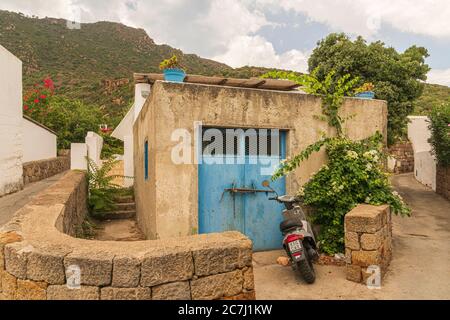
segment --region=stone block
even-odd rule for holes
[[[351,264],[352,262],[352,250],[351,250],[347,248],[345,250],[345,260],[347,264]]]
[[[384,230],[382,229],[373,234],[367,234],[369,233],[362,234],[361,239],[361,246],[363,250],[375,250],[379,249],[382,245],[384,240],[383,238]]]
[[[141,262],[139,259],[134,257],[121,256],[119,257],[115,257],[113,263],[112,286],[119,288],[133,288],[139,286],[141,267]]]
[[[120,288],[106,287],[101,289],[101,300],[113,300],[117,301],[124,300],[151,300],[152,296],[151,289],[149,288]]]
[[[36,250],[31,252],[28,257],[27,268],[27,279],[38,281],[44,281],[50,284],[65,284],[65,277],[64,256],[70,252],[59,248],[53,247],[49,247],[42,250]]]
[[[26,279],[27,263],[29,254],[33,251],[33,247],[22,242],[17,242],[19,243],[14,243],[6,245],[4,249],[5,266],[5,270],[16,277],[22,279]]]
[[[194,273],[194,266],[191,252],[182,250],[178,251],[163,251],[159,250],[144,256],[141,268],[141,279],[140,284],[144,287],[151,287],[166,283],[190,280]]]
[[[236,271],[210,276],[205,277],[194,280],[191,281],[191,294],[193,300],[212,300],[219,299],[225,297],[230,297],[235,296],[242,293],[244,281],[242,271],[237,269]]]
[[[256,300],[256,292],[254,291],[248,291],[250,292],[246,292],[230,297],[224,297],[219,300],[230,301],[251,301]]]
[[[358,233],[349,231],[346,231],[345,234],[345,247],[350,249],[353,250],[360,250],[360,246],[359,237]]]
[[[246,290],[250,291],[255,289],[254,280],[253,268],[251,267],[252,268],[247,268],[243,270],[244,283],[243,284],[243,289]]]
[[[79,289],[70,289],[65,285],[52,285],[47,288],[47,300],[100,300],[100,295],[99,288],[97,287],[83,286]]]
[[[386,205],[381,206],[363,205],[359,205],[345,216],[345,232],[370,233],[374,233],[382,228],[382,217],[388,209],[390,207]]]
[[[65,257],[64,264],[66,270],[72,265],[80,267],[81,273],[81,284],[88,286],[107,286],[111,284],[112,278],[112,263],[114,256],[106,252],[96,252],[88,251],[86,252],[74,252]]]
[[[201,276],[212,275],[220,273],[230,272],[234,270],[243,268],[252,265],[252,255],[251,244],[242,246],[242,242],[226,246],[222,246],[215,248],[206,248],[193,251],[193,255],[195,268],[195,276]]]
[[[353,264],[358,266],[367,267],[373,265],[380,265],[381,263],[381,255],[379,251],[377,250],[373,250],[375,251],[353,251],[352,254],[352,262]]]
[[[361,267],[360,266],[352,265],[347,265],[346,268],[346,276],[347,280],[355,282],[360,283],[362,279]]]
[[[0,233],[0,270],[5,268],[4,261],[4,247],[8,244],[13,243],[20,242],[23,240],[22,236],[18,234],[15,232],[7,232],[5,233]]]
[[[0,292],[2,292],[4,299],[9,300],[14,300],[17,289],[17,278],[10,274],[5,271],[0,270],[0,276],[1,282],[0,284],[1,288]]]
[[[17,282],[17,290],[15,298],[17,300],[47,300],[47,295],[46,290],[48,285],[44,282],[37,282],[26,280],[20,280],[20,278]]]
[[[152,288],[152,299],[155,300],[191,300],[191,295],[189,281],[183,282],[178,282],[157,286]]]

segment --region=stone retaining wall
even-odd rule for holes
[[[441,166],[437,166],[436,183],[436,192],[441,195],[445,198],[449,200],[450,200],[450,166],[446,168]]]
[[[48,159],[37,161],[29,162],[23,164],[23,180],[25,185],[43,180],[63,172],[70,170],[70,157],[58,157],[56,158]]]
[[[406,142],[402,143],[398,143],[394,145],[389,148],[389,153],[391,157],[395,159],[395,164],[393,167],[393,172],[397,174],[407,173],[414,172],[414,152],[413,147],[411,142]]]
[[[367,272],[368,267],[375,266],[380,267],[381,277],[383,277],[390,263],[392,256],[392,224],[390,208],[388,205],[381,206],[359,205],[345,216],[345,235],[346,257],[347,266],[346,267],[347,279],[354,282],[365,283],[372,273]]]
[[[73,238],[74,227],[85,214],[86,192],[85,173],[70,171],[62,179],[39,195],[17,213],[11,222],[0,230],[0,299],[41,300],[70,300],[74,299],[89,300],[166,300],[185,299],[189,300],[222,299],[255,299],[254,282],[252,264],[252,242],[238,232],[192,236],[178,239],[129,242],[92,241]],[[80,287],[76,289],[70,289],[66,283],[76,284],[78,278]],[[78,269],[82,275],[76,278]]]

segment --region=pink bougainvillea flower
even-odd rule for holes
[[[42,99],[46,99],[48,97],[45,95],[40,95],[41,100]]]
[[[29,108],[26,104],[23,108],[26,112]]]
[[[35,103],[39,103],[41,101],[39,99],[35,99],[34,102]]]

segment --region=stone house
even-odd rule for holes
[[[164,239],[201,233],[211,233],[235,230],[247,235],[253,242],[255,251],[279,248],[282,239],[278,228],[283,207],[267,199],[272,193],[261,186],[262,181],[270,179],[275,167],[286,158],[294,155],[321,138],[323,132],[333,136],[335,130],[317,117],[321,112],[321,99],[292,89],[292,83],[272,82],[267,83],[260,79],[245,80],[216,78],[190,78],[184,83],[174,83],[159,81],[156,77],[137,75],[137,82],[152,85],[151,92],[137,116],[133,127],[134,181],[139,226],[149,239]],[[387,105],[384,101],[347,98],[341,110],[342,116],[349,119],[343,127],[351,139],[367,138],[378,131],[385,135],[387,130]],[[272,187],[280,194],[294,194],[326,161],[326,154],[322,151],[303,164],[296,172],[286,178],[273,183]],[[220,133],[233,132],[232,139],[220,140]],[[226,150],[210,152],[211,143]],[[269,151],[261,146],[268,146]],[[212,131],[214,138],[209,137]]]

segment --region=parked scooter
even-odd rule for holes
[[[268,199],[284,204],[286,208],[283,212],[284,219],[280,225],[280,230],[283,235],[283,246],[290,260],[293,269],[300,274],[305,281],[309,284],[314,283],[316,278],[313,263],[319,259],[315,237],[311,226],[307,220],[305,214],[300,206],[301,200],[300,198],[285,195],[280,197],[275,190],[270,185],[269,181],[264,181],[263,186],[270,189],[277,196]]]

